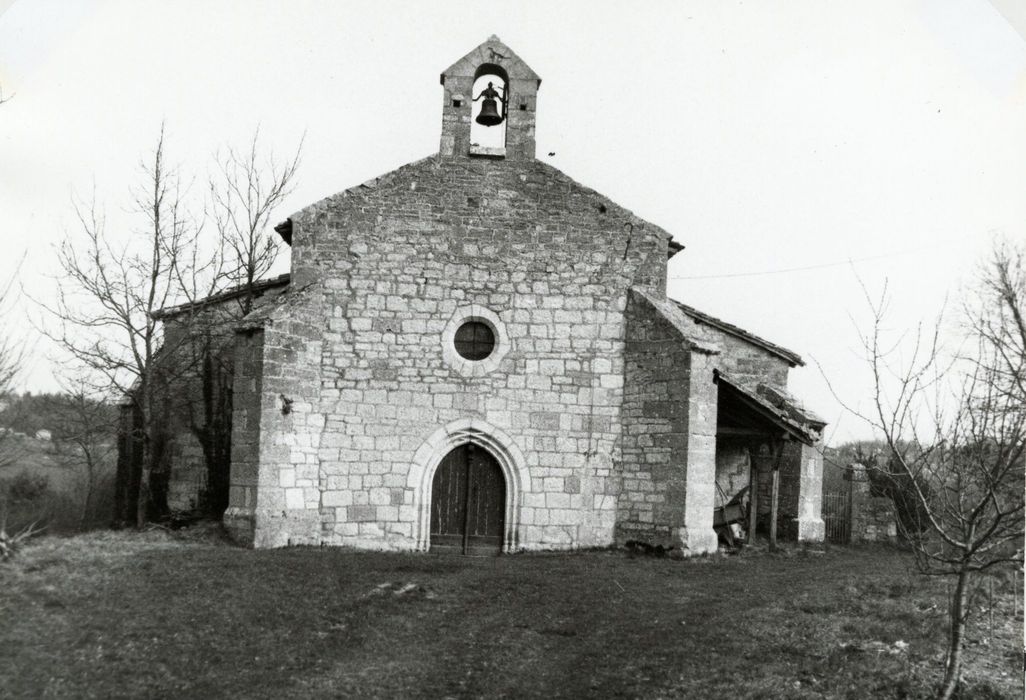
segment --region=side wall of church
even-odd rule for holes
[[[217,498],[212,493],[206,456],[196,431],[207,429],[212,436],[215,431],[208,428],[230,410],[231,400],[230,392],[234,349],[234,328],[242,314],[238,300],[208,306],[194,312],[185,312],[163,319],[163,341],[156,359],[157,373],[165,387],[160,393],[160,417],[158,423],[166,440],[167,460],[167,504],[171,511],[190,511],[209,508],[209,500]],[[226,463],[219,466],[227,471],[230,466]]]
[[[255,513],[260,457],[260,426],[262,395],[264,332],[261,327],[240,333],[236,337],[234,360],[235,368],[233,391],[232,435],[231,454],[231,485],[229,491],[229,505],[224,518],[225,525],[236,540],[246,543],[253,543],[255,521]]]
[[[466,420],[509,439],[524,475],[512,514],[518,548],[533,549],[605,545],[613,542],[619,455],[626,291],[631,284],[644,284],[663,295],[665,286],[666,234],[541,163],[431,158],[320,204],[294,217],[293,285],[317,281],[323,291],[323,315],[315,332],[323,348],[301,351],[321,369],[317,385],[299,392],[305,401],[293,404],[293,421],[321,427],[308,449],[276,450],[279,442],[302,440],[266,409],[279,393],[296,394],[289,372],[265,372],[262,444],[275,445],[262,467],[303,480],[304,517],[316,510],[320,528],[304,530],[306,537],[325,543],[373,548],[408,549],[423,546],[423,482],[410,476],[415,469],[430,470],[443,455],[430,455],[425,466],[416,463],[432,436]],[[445,347],[463,318],[490,318],[500,335],[495,357],[473,367]]]
[[[204,499],[208,481],[207,467],[201,444],[193,434],[182,426],[177,426],[169,445],[169,457],[170,471],[167,496],[168,506],[172,511],[192,511],[201,507]]]

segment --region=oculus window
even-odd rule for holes
[[[492,354],[496,343],[495,334],[490,326],[480,321],[473,320],[464,323],[457,329],[454,338],[455,349],[460,356],[467,360],[474,361],[480,361]]]

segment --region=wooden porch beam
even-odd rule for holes
[[[758,471],[756,461],[758,451],[759,441],[753,441],[749,449],[750,472],[749,493],[749,521],[746,545],[753,545],[756,540],[757,508],[758,504]]]
[[[788,439],[787,436],[778,442],[777,453],[772,473],[771,508],[770,533],[770,550],[775,551],[777,547],[777,530],[779,487],[779,471],[782,459],[783,452]]]

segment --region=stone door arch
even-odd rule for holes
[[[439,428],[427,438],[414,455],[406,485],[413,492],[414,530],[417,550],[426,551],[430,548],[430,534],[432,491],[435,473],[446,456],[456,448],[468,443],[486,451],[497,463],[505,484],[505,509],[503,519],[502,552],[518,551],[521,534],[521,509],[523,494],[531,491],[531,481],[523,454],[513,439],[504,431],[480,419],[461,419]]]

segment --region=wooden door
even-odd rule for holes
[[[430,545],[431,551],[481,555],[501,554],[504,531],[505,483],[500,467],[488,451],[471,443],[456,448],[443,459],[434,476],[432,489]]]

